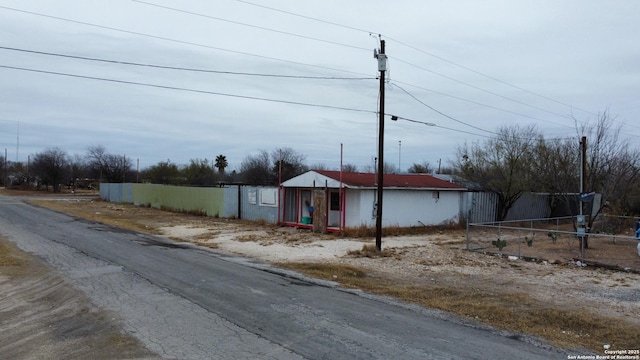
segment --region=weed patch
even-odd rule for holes
[[[18,256],[14,245],[10,244],[4,240],[0,238],[0,266],[6,267],[13,266],[19,266],[23,265],[24,261],[21,257]]]
[[[449,225],[425,226],[406,227],[392,226],[387,226],[382,229],[382,236],[404,236],[428,234],[433,234],[464,230],[463,225],[453,224],[447,224]],[[363,224],[358,227],[345,228],[340,232],[335,233],[335,236],[354,238],[368,238],[376,236],[376,229]]]
[[[260,240],[257,234],[246,234],[244,235],[240,235],[236,237],[235,236],[235,241],[242,242],[256,242]]]
[[[382,257],[390,257],[394,255],[392,252],[387,249],[379,250],[375,245],[369,244],[364,244],[361,250],[349,250],[346,254],[355,257],[379,258]]]

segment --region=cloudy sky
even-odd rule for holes
[[[373,52],[385,39],[388,64],[385,113],[401,117],[398,121],[385,120],[385,160],[406,170],[412,163],[448,164],[460,143],[484,140],[501,126],[536,124],[545,137],[577,137],[576,123],[594,122],[600,112],[609,111],[628,139],[640,137],[640,0],[486,0],[425,1],[333,0],[316,1],[284,0],[144,0],[0,0],[0,146],[10,161],[26,161],[28,156],[56,146],[71,154],[85,155],[88,145],[103,145],[108,151],[139,160],[141,169],[165,160],[180,164],[224,153],[232,170],[238,168],[243,159],[260,151],[289,147],[307,156],[307,165],[340,166],[340,144],[344,144],[344,162],[357,165],[361,170],[372,166],[377,150],[379,74]]]

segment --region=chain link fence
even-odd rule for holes
[[[620,216],[600,215],[595,220],[582,241],[578,233],[576,217],[543,218],[514,221],[467,223],[466,250],[477,251],[538,261],[545,261],[553,263],[573,263],[581,266],[588,265],[627,271],[640,272],[640,242],[635,235],[638,224],[638,218]]]

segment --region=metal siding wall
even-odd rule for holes
[[[263,189],[270,191],[274,189],[277,191],[277,187],[267,187],[241,186],[241,197],[242,219],[255,221],[262,220],[273,224],[277,223],[279,206],[268,206],[260,205],[260,191]],[[255,195],[255,204],[250,204],[250,194]]]
[[[383,226],[398,226],[402,227],[439,225],[452,222],[456,223],[459,221],[460,203],[459,191],[442,191],[438,192],[423,190],[402,190],[385,190],[383,202]],[[436,199],[434,194],[439,194],[439,198]]]
[[[238,218],[239,214],[238,211],[238,193],[240,190],[240,186],[235,185],[224,188],[224,210],[221,216],[228,218]]]
[[[133,204],[138,205],[149,206],[155,208],[161,208],[164,204],[162,200],[161,193],[161,188],[165,185],[149,184],[137,184],[134,187],[134,191]]]
[[[155,208],[161,208],[165,207],[173,210],[184,211],[197,211],[202,212],[209,216],[222,216],[224,213],[224,188],[199,188],[149,184],[134,184],[133,199],[134,204],[139,205],[148,205]]]
[[[497,201],[497,195],[492,193],[484,192],[468,192],[462,195],[461,210],[461,216],[468,219],[470,223],[491,222],[496,221]],[[543,194],[523,194],[509,211],[505,220],[519,220],[543,218],[549,217],[551,213],[551,209],[549,205],[549,195]]]
[[[374,190],[352,190],[359,193],[359,211],[357,215],[358,221],[357,223],[353,224],[354,227],[358,227],[362,225],[371,226],[376,226],[376,220],[374,214],[373,215],[374,210],[373,205],[376,200],[377,202],[376,191]],[[384,197],[383,202],[384,204]]]
[[[126,183],[128,184],[123,184],[125,185],[124,190],[123,202],[129,203],[133,203],[133,184],[131,183]]]
[[[361,208],[360,191],[350,189],[346,189],[346,193],[345,198],[346,198],[345,211],[345,227],[357,227],[361,225],[360,210]]]
[[[493,222],[496,218],[496,205],[497,197],[495,194],[486,192],[468,192],[466,193],[462,193],[461,208],[461,217],[467,219],[470,223],[483,222]]]
[[[99,195],[101,199],[107,201],[111,201],[110,198],[110,184],[104,183],[100,183],[99,186]]]
[[[133,188],[131,183],[101,183],[99,195],[101,199],[111,202],[115,202],[120,203],[124,202],[128,203],[132,203],[133,195]]]
[[[283,221],[288,222],[296,222],[297,200],[297,188],[284,188],[284,198],[283,200],[285,204],[285,209],[286,213],[285,213]]]
[[[513,220],[536,219],[550,217],[551,209],[549,203],[549,195],[541,194],[523,194],[516,202],[509,211],[505,219],[506,221]]]

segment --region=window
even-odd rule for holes
[[[340,197],[338,192],[332,192],[330,195],[330,210],[335,211],[339,211],[340,209]]]
[[[277,206],[277,189],[274,189],[268,188],[266,189],[260,189],[260,205],[263,206]]]
[[[257,190],[252,188],[248,190],[248,200],[249,204],[257,204]]]

